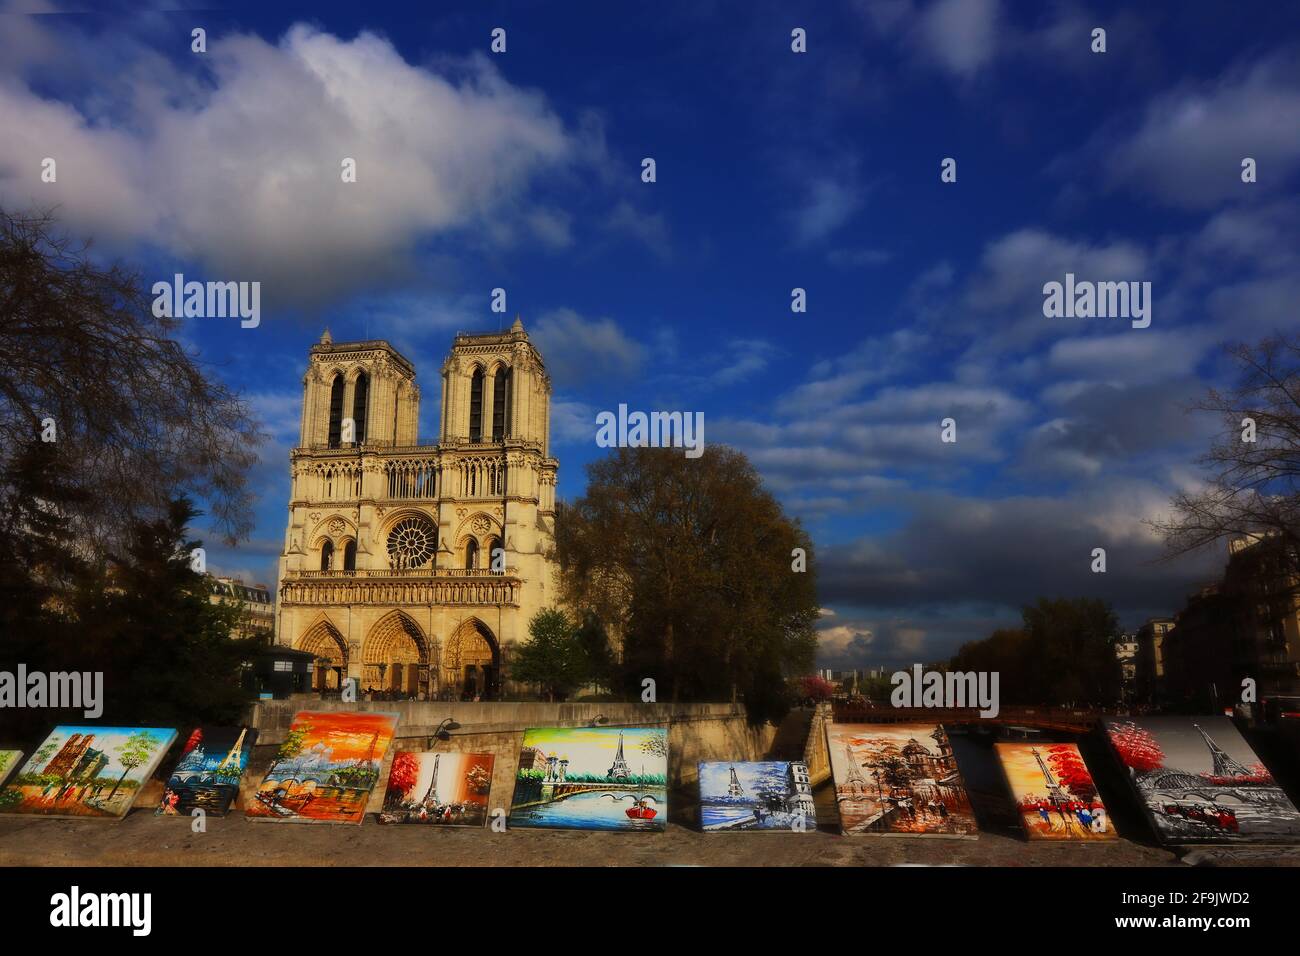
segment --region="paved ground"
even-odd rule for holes
[[[483,829],[383,826],[370,814],[361,826],[249,820],[237,808],[229,817],[207,819],[207,833],[191,833],[189,818],[155,817],[158,794],[142,792],[135,809],[121,821],[0,816],[0,866],[373,866],[396,865],[486,866],[877,866],[904,865],[1156,867],[1181,865],[1177,854],[1144,842],[1122,839],[1108,844],[1066,845],[1026,842],[1013,819],[986,813],[981,817],[982,833],[974,840],[839,834],[833,790],[825,785],[814,791],[821,828],[815,833],[703,833],[696,829],[697,810],[684,790],[670,794],[670,822],[666,833],[603,833],[516,829],[502,834]],[[1229,865],[1300,865],[1300,853],[1265,848],[1253,851],[1202,850],[1185,861]],[[1138,832],[1133,819],[1126,819],[1119,832]]]
[[[122,821],[0,818],[0,865],[149,865],[156,866],[377,865],[542,866],[585,865],[665,866],[670,865],[745,866],[885,865],[898,864],[1158,866],[1178,863],[1170,852],[1122,840],[1115,844],[1074,847],[1034,845],[1000,834],[982,834],[978,840],[857,836],[849,838],[827,830],[804,834],[782,833],[705,834],[674,823],[661,835],[516,830],[505,833],[464,829],[435,830],[417,826],[383,826],[368,818],[362,826],[249,821],[241,816],[208,819],[208,833],[192,834],[187,819],[159,818],[146,811],[135,811]]]

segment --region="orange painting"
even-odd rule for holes
[[[1067,743],[996,743],[995,749],[1019,811],[1021,821],[1030,839],[1092,842],[1116,839],[1116,834],[1090,774],[1076,745]]]
[[[302,712],[296,715],[276,758],[246,812],[249,817],[309,822],[361,823],[384,758],[394,735],[399,715],[395,713],[342,711],[334,712]]]

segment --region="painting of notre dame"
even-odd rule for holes
[[[903,723],[895,724],[827,724],[827,738],[842,828],[845,833],[870,833],[919,836],[976,837],[977,827],[965,786],[945,730],[937,724]]]
[[[143,786],[176,738],[176,730],[160,728],[81,726],[58,726],[0,793],[0,812],[61,816],[119,818],[128,812]]]

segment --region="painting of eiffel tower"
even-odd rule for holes
[[[508,822],[509,827],[593,830],[665,830],[668,801],[668,735],[666,727],[599,727],[527,728],[522,742]]]
[[[238,793],[239,784],[257,738],[257,731],[253,728],[204,726],[192,731],[180,760],[170,776],[157,811],[158,815],[190,815],[197,809],[221,817],[228,813]]]
[[[994,750],[1019,813],[1021,824],[1029,840],[1097,842],[1116,839],[1116,834],[1109,821],[1109,816],[1077,745],[1070,743],[1040,743],[999,742],[994,744]]]
[[[488,819],[488,804],[495,758],[493,754],[462,752],[453,753],[400,751],[394,754],[382,810],[378,819],[385,824],[423,824],[437,826],[484,827]]]
[[[1300,814],[1229,718],[1212,716],[1199,718],[1171,717],[1110,718],[1105,722],[1109,741],[1124,765],[1158,836],[1169,845],[1254,843],[1300,845]]]
[[[901,723],[897,724],[829,724],[825,730],[842,830],[846,833],[870,833],[971,838],[978,833],[973,811],[947,735],[938,724]]]
[[[1202,736],[1211,754],[1213,763],[1213,775],[1217,777],[1249,777],[1251,772],[1239,762],[1230,757],[1199,725],[1194,723],[1193,725]]]
[[[310,823],[341,823],[361,825],[372,790],[378,782],[382,762],[395,735],[400,715],[394,712],[366,711],[297,712],[281,745],[279,753],[244,811],[249,819]]]
[[[698,766],[701,828],[706,832],[785,831],[816,832],[817,822],[807,766],[802,762],[770,761],[741,762],[701,762]]]

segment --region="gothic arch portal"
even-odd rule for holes
[[[385,616],[373,626],[363,645],[364,672],[361,685],[363,690],[390,690],[413,695],[428,691],[429,642],[416,622],[404,612],[395,610]]]
[[[496,638],[488,627],[477,618],[470,618],[461,623],[446,642],[441,661],[441,686],[455,697],[462,699],[493,699],[498,695],[500,680],[500,649]]]
[[[298,642],[298,649],[315,654],[318,660],[314,668],[314,685],[317,690],[338,689],[341,685],[341,679],[347,674],[348,660],[347,644],[339,630],[323,616],[305,632]]]

